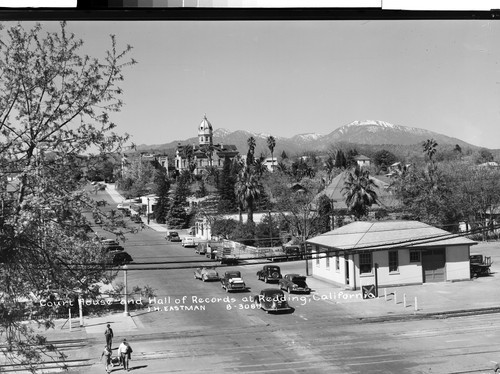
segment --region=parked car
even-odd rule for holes
[[[189,236],[184,236],[182,240],[182,246],[185,247],[195,247],[196,245],[194,238],[195,237]]]
[[[248,288],[243,280],[241,276],[241,271],[226,271],[224,275],[221,279],[221,286],[226,292],[233,291],[247,291]]]
[[[116,240],[112,239],[102,239],[101,242],[101,244],[103,248],[106,252],[119,251],[123,251],[124,249],[124,247],[119,244]]]
[[[195,252],[201,255],[205,255],[207,252],[207,248],[210,246],[208,242],[200,242],[198,243],[197,243]]]
[[[199,267],[201,268],[197,268],[194,272],[194,278],[202,280],[204,282],[211,280],[219,280],[220,278],[218,273],[215,269],[214,267]]]
[[[178,233],[179,232],[174,231],[169,231],[165,237],[166,240],[173,242],[181,242],[181,239]]]
[[[475,255],[470,255],[470,271],[471,277],[475,278],[481,275],[487,276],[491,273],[490,268],[492,264],[491,257],[484,256],[480,254]]]
[[[282,277],[281,271],[279,266],[273,265],[264,265],[262,269],[257,272],[258,281],[259,280],[264,280],[265,283],[268,283],[270,281],[279,281]]]
[[[121,251],[114,251],[110,253],[110,262],[115,266],[119,266],[127,264],[133,261],[132,257],[127,252]]]
[[[132,221],[136,223],[141,223],[143,222],[140,216],[141,215],[135,214],[137,215],[132,215],[131,218]]]
[[[291,310],[292,309],[288,303],[283,291],[278,289],[271,288],[261,290],[260,294],[254,296],[254,303],[257,308],[262,309],[268,312],[274,311],[274,312]]]
[[[306,277],[298,274],[286,274],[283,278],[279,280],[279,287],[280,289],[288,291],[288,293],[297,292],[309,293],[312,291],[309,287],[306,282]]]

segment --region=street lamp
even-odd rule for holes
[[[124,276],[124,311],[123,315],[127,317],[128,316],[130,316],[128,309],[128,299],[127,276],[127,270],[128,268],[126,264],[124,266],[123,264]]]
[[[149,213],[150,207],[149,203],[150,205],[149,196],[147,199],[147,223],[149,226],[150,222],[150,217]]]
[[[273,246],[272,235],[272,221],[271,210],[268,210],[269,218],[269,230],[270,244],[271,248]]]

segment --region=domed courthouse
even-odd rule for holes
[[[176,151],[175,166],[179,172],[189,168],[192,163],[195,167],[194,174],[199,175],[204,174],[206,166],[212,166],[218,168],[222,168],[226,157],[231,160],[239,154],[235,145],[213,144],[213,127],[205,115],[198,128],[198,145],[178,145]]]

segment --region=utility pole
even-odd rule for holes
[[[123,264],[124,276],[124,311],[123,315],[127,317],[128,316],[130,316],[128,309],[128,296],[127,277],[127,270],[128,268],[126,264],[124,266]]]
[[[149,226],[150,222],[150,213],[149,215],[150,209],[150,200],[148,196],[147,201],[147,223]]]

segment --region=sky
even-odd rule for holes
[[[337,128],[356,120],[381,120],[397,125],[427,129],[483,147],[500,150],[500,22],[484,20],[460,20],[248,21],[72,21],[68,23],[69,29],[85,41],[84,52],[100,57],[109,46],[109,34],[114,34],[120,46],[133,45],[131,55],[139,63],[124,70],[125,80],[122,84],[124,106],[121,113],[111,115],[118,132],[128,132],[136,144],[163,144],[196,136],[198,126],[206,114],[214,129],[242,130],[284,137],[307,133],[329,134]],[[58,23],[45,21],[42,25],[53,30]]]

